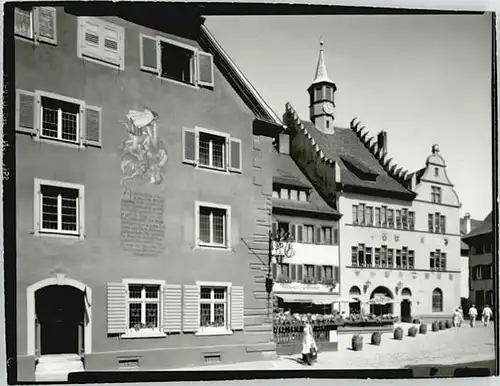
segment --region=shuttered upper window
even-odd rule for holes
[[[124,69],[124,51],[125,31],[123,27],[108,22],[98,18],[90,17],[79,17],[78,34],[78,57],[101,63],[115,68]]]
[[[195,47],[174,40],[156,36],[148,36],[141,34],[140,41],[141,69],[159,75],[160,77],[184,84],[205,87],[214,87],[214,69],[213,58],[211,54],[204,52]]]
[[[228,134],[201,128],[183,128],[183,162],[194,165],[200,168],[206,168],[213,169],[225,172],[242,172],[242,167],[241,140],[229,136]]]
[[[26,39],[35,43],[41,42],[53,44],[57,44],[57,12],[55,7],[42,7],[26,8],[21,7],[15,8],[14,15],[14,31],[16,36]]]
[[[31,135],[36,140],[41,139],[56,142],[74,144],[74,145],[101,146],[101,108],[88,105],[83,101],[68,97],[41,91],[16,90],[16,128],[17,132]]]

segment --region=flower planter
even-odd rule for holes
[[[439,325],[437,321],[436,321],[432,323],[432,331],[435,332],[439,331]]]
[[[381,343],[381,333],[377,331],[378,332],[374,332],[371,336],[371,343],[374,345],[379,346]]]
[[[427,332],[427,325],[425,324],[421,324],[419,328],[419,333],[422,334],[426,334]]]
[[[422,322],[418,319],[414,319],[413,322],[413,324],[419,324]]]
[[[352,347],[353,351],[361,351],[363,347],[363,337],[362,337],[359,335],[354,335],[352,338]]]
[[[444,321],[439,321],[439,330],[444,330],[446,328],[445,323]]]
[[[402,328],[398,327],[394,330],[394,339],[398,340],[402,340],[403,338],[403,332]]]
[[[450,320],[446,320],[445,325],[446,328],[448,329],[452,328],[452,322]]]
[[[408,329],[408,336],[413,337],[415,337],[417,333],[417,331],[416,327],[413,326]]]

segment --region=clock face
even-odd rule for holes
[[[323,105],[323,111],[328,114],[332,114],[334,111],[334,107],[332,103],[327,103]]]

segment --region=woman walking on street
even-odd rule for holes
[[[302,360],[308,365],[312,365],[313,359],[313,355],[316,356],[317,354],[317,348],[316,343],[314,339],[312,327],[310,323],[309,317],[305,322],[304,330],[303,334],[302,353]]]

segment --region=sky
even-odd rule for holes
[[[335,15],[303,16],[235,16],[207,17],[206,25],[256,89],[279,116],[283,115],[286,102],[290,102],[302,119],[309,119],[309,99],[307,90],[314,78],[319,50],[319,42],[323,38],[325,59],[329,77],[337,84],[336,101],[336,126],[347,127],[356,116],[374,136],[383,129],[387,132],[389,158],[411,172],[423,167],[433,144],[438,144],[447,165],[447,173],[458,194],[462,205],[461,216],[469,212],[474,219],[483,220],[492,209],[491,41],[491,15]]]

